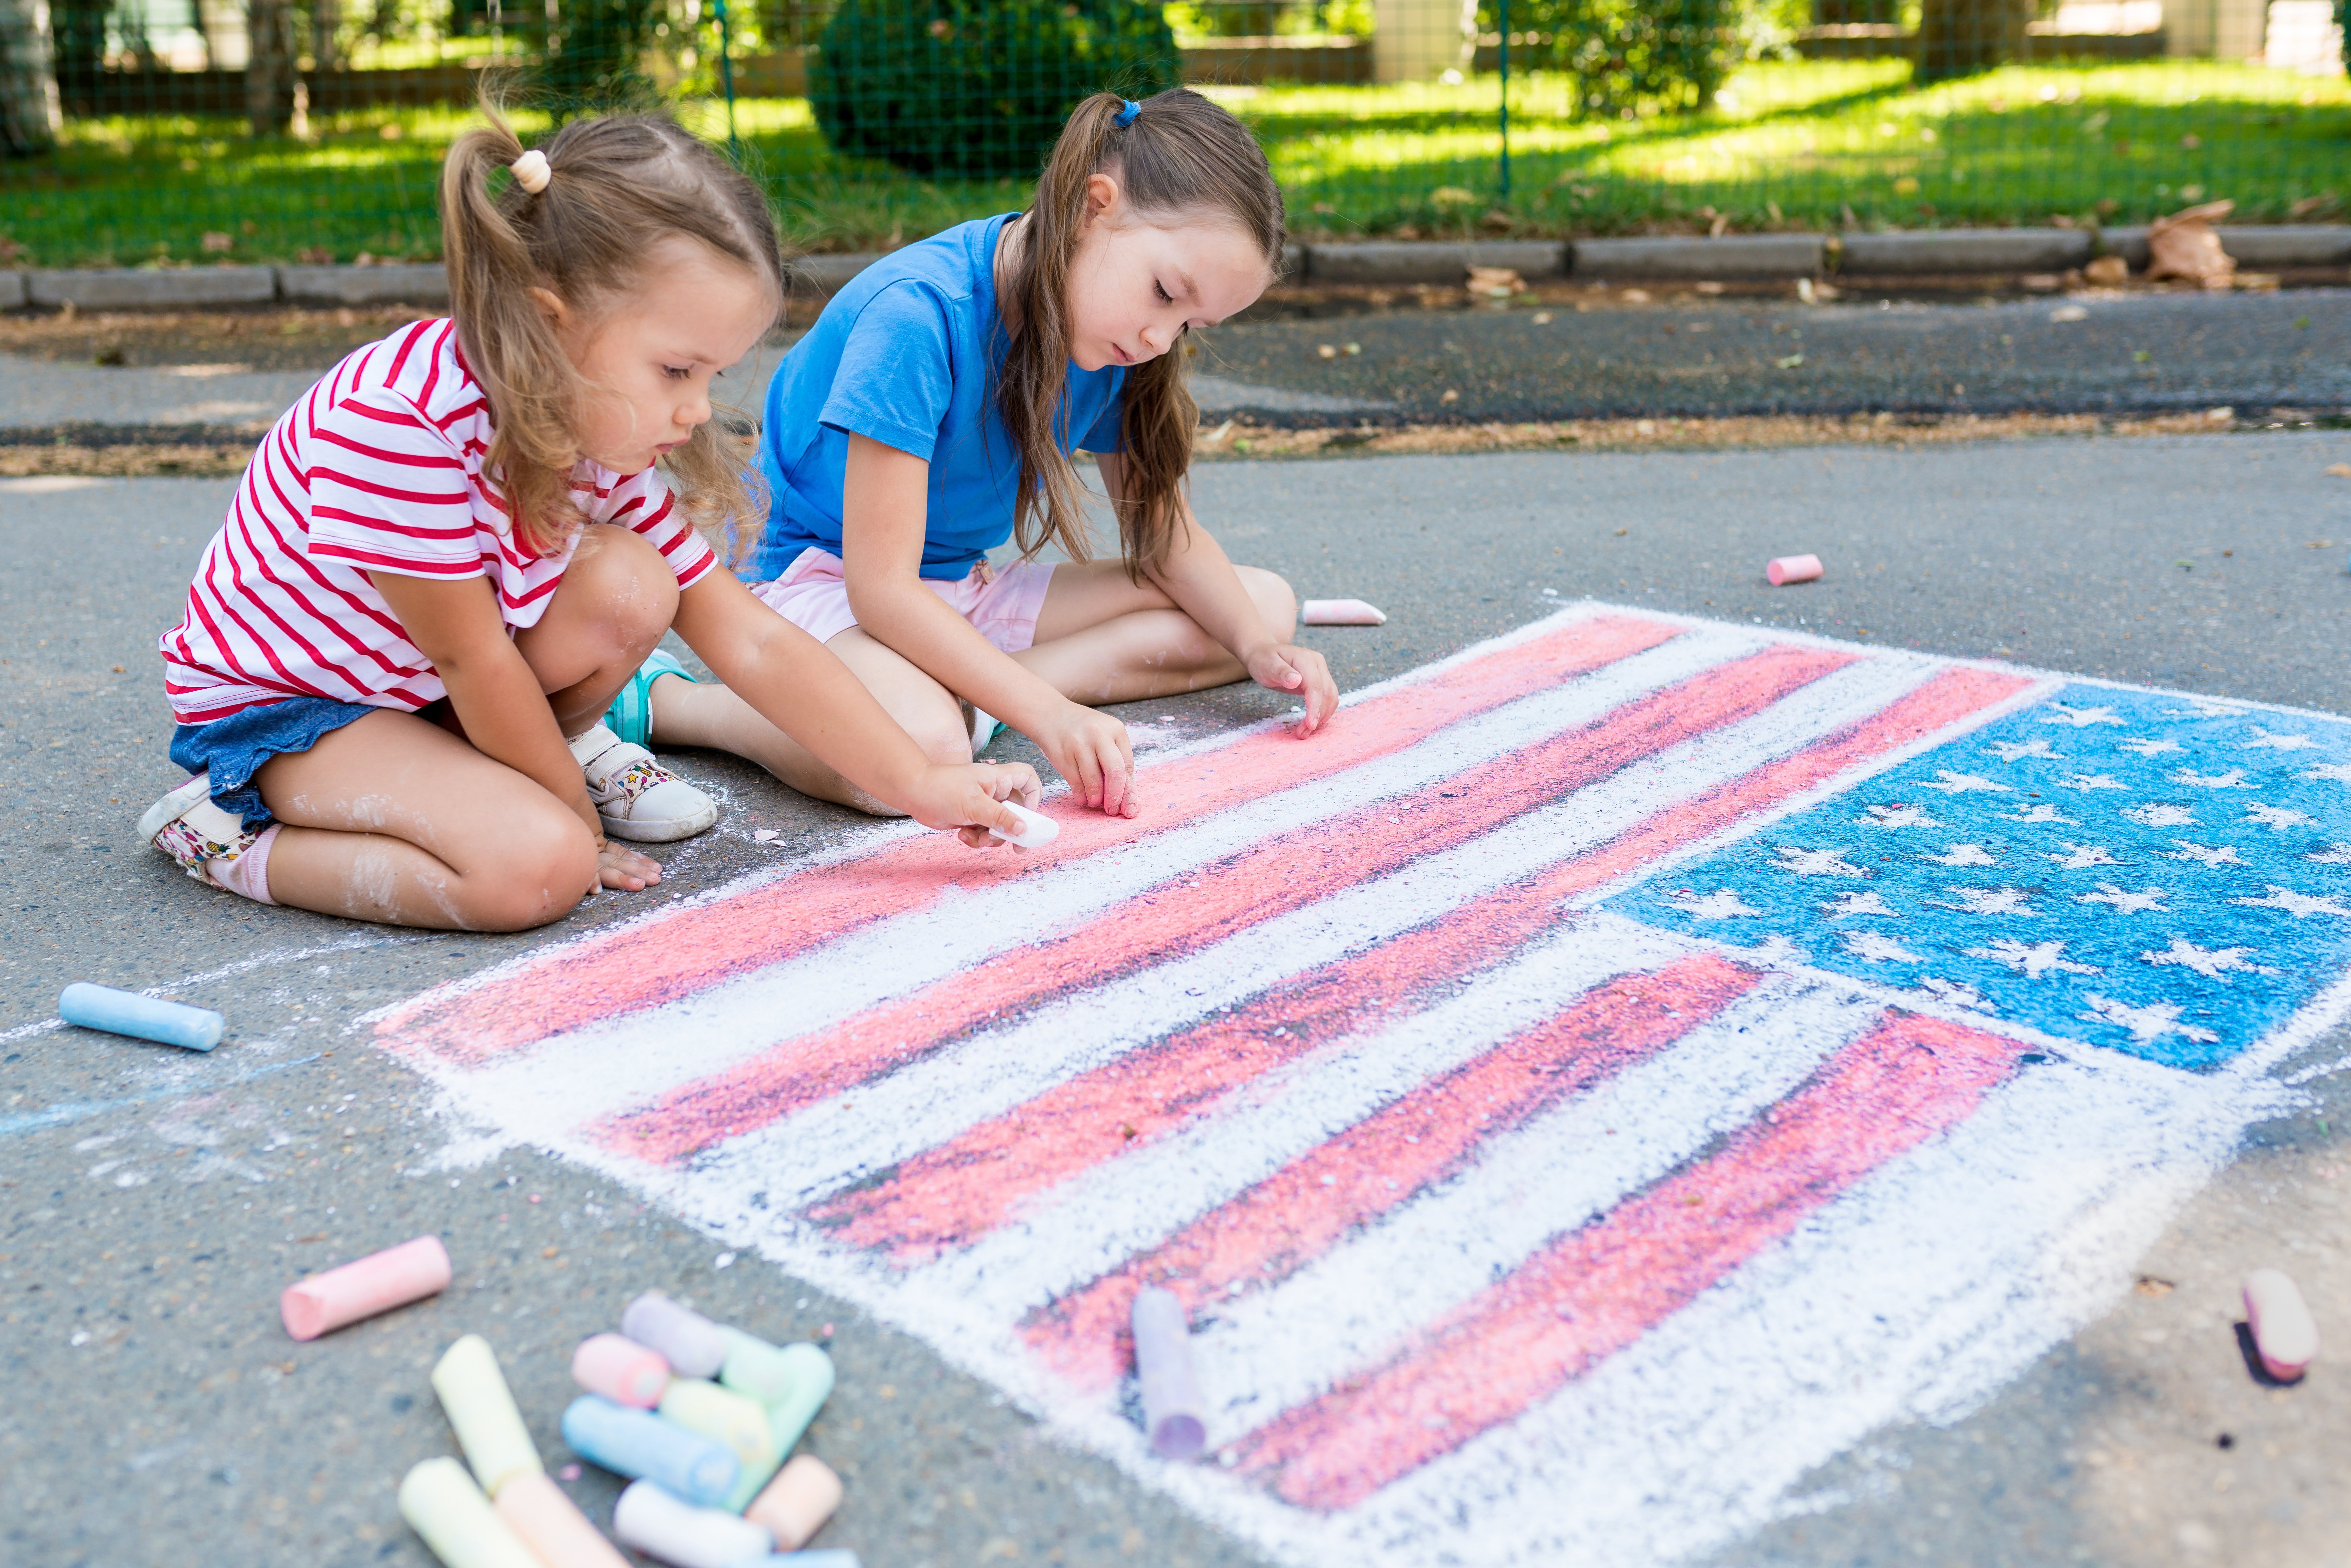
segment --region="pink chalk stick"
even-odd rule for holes
[[[581,1387],[626,1406],[649,1409],[656,1406],[672,1376],[671,1365],[661,1354],[617,1333],[602,1333],[585,1340],[576,1350],[571,1364],[572,1376]]]
[[[1766,574],[1771,585],[1777,586],[1816,580],[1823,575],[1823,569],[1818,556],[1807,554],[1776,559],[1768,563]]]
[[[629,1568],[627,1559],[605,1539],[557,1482],[540,1471],[515,1475],[501,1489],[493,1506],[496,1513],[540,1562],[551,1568]]]
[[[1301,607],[1301,620],[1307,625],[1377,625],[1385,623],[1386,616],[1383,611],[1359,599],[1306,600]]]
[[[2265,1372],[2282,1384],[2299,1380],[2318,1353],[2319,1343],[2315,1322],[2294,1281],[2279,1270],[2263,1268],[2252,1270],[2244,1277],[2241,1288],[2250,1329]]]
[[[453,1268],[439,1237],[429,1234],[293,1283],[281,1293],[281,1316],[290,1336],[305,1342],[384,1311],[434,1295],[450,1285]]]

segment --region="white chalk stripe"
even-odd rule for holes
[[[1658,934],[1596,942],[1570,929],[1534,944],[1503,967],[1482,974],[1474,988],[1397,1024],[1326,1045],[1229,1095],[1177,1134],[1154,1142],[1062,1185],[1050,1199],[973,1247],[919,1270],[921,1289],[997,1322],[1016,1322],[1027,1310],[1101,1275],[1424,1083],[1557,1013],[1588,990],[1631,969],[1659,967],[1684,954],[1684,946]]]
[[[925,908],[880,921],[806,953],[679,1000],[568,1033],[478,1069],[449,1069],[441,1077],[471,1079],[470,1093],[526,1118],[534,1136],[549,1139],[606,1114],[641,1105],[668,1090],[789,1045],[779,1045],[1063,930],[1117,904],[1281,834],[1433,783],[1606,716],[1612,709],[1769,645],[1758,636],[1687,634],[1600,670],[1460,722],[1403,751],[1081,861],[973,892],[951,891]]]
[[[786,1210],[940,1144],[1064,1081],[1216,1010],[1445,915],[1463,904],[1605,841],[1642,821],[1884,706],[1932,673],[1919,666],[1876,662],[1853,664],[1811,684],[1759,714],[1667,749],[1482,836],[1316,904],[1270,919],[1199,952],[1064,999],[1007,1028],[970,1037],[868,1084],[725,1144],[700,1157],[703,1168],[736,1183],[747,1203],[757,1191],[768,1210]]]
[[[1806,1473],[1891,1421],[1949,1419],[2029,1364],[2122,1293],[2133,1258],[2231,1152],[2245,1125],[2275,1108],[2276,1092],[2152,1068],[2102,1052],[2101,1061],[2031,1066],[1950,1133],[1887,1164],[1801,1228],[1554,1398],[1390,1486],[1353,1513],[1345,1530],[1392,1563],[1426,1562],[1440,1553],[1486,1568],[1561,1562],[1672,1562],[1714,1548],[1770,1519],[1776,1500]],[[1295,1514],[1251,1510],[1295,1545],[1304,1544]],[[1448,1525],[1467,1500],[1474,1531]]]
[[[1196,1315],[1195,1350],[1202,1387],[1221,1415],[1210,1423],[1212,1441],[1225,1441],[1323,1393],[1350,1373],[1376,1365],[1430,1323],[1475,1297],[1556,1237],[1581,1228],[1674,1170],[1799,1087],[1814,1069],[1885,1015],[1874,998],[1782,977],[1760,988],[1665,1051],[1611,1078],[1568,1104],[1484,1146],[1470,1168],[1362,1232],[1276,1288]]]

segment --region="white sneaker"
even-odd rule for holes
[[[568,744],[580,764],[607,836],[636,841],[661,842],[688,838],[713,826],[718,815],[717,806],[706,794],[669,771],[645,747],[622,740],[601,723]]]
[[[972,752],[975,760],[1004,727],[1001,722],[972,706],[972,728],[971,732]]]
[[[245,853],[266,829],[248,831],[240,819],[212,802],[207,774],[199,773],[158,800],[141,818],[138,830],[141,839],[176,861],[191,878],[213,886],[222,885],[206,871],[207,862],[234,859]]]

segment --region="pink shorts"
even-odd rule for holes
[[[995,645],[1008,653],[1029,649],[1053,570],[1052,563],[1017,560],[998,569],[977,563],[964,578],[921,580]],[[805,549],[778,580],[751,585],[752,594],[821,643],[857,624],[847,592],[840,557],[812,546]]]

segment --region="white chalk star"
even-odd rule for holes
[[[1862,877],[1867,874],[1865,871],[1844,861],[1836,852],[1829,850],[1814,851],[1783,846],[1775,851],[1780,858],[1779,868],[1801,876],[1828,875]]]
[[[1885,829],[1896,829],[1905,827],[1936,825],[1936,821],[1920,808],[1900,803],[1886,805],[1873,805],[1865,808],[1866,815],[1855,820],[1861,824]]]
[[[1820,905],[1824,912],[1835,917],[1866,915],[1894,916],[1896,913],[1886,904],[1878,894],[1873,891],[1848,891]]]
[[[2001,820],[2028,823],[2053,823],[2067,825],[2078,825],[2074,820],[2064,817],[2055,806],[2044,803],[2024,807],[2021,811],[2001,814]]]
[[[2232,768],[2207,777],[2184,768],[2170,776],[2174,782],[2208,789],[2224,789],[2254,788],[2245,782],[2245,769]]]
[[[2247,808],[2246,818],[2275,831],[2290,827],[2304,825],[2317,826],[2316,820],[2298,810],[2262,804],[2252,804]]]
[[[2253,738],[2241,743],[2246,748],[2266,748],[2281,750],[2297,750],[2312,748],[2316,744],[2311,737],[2304,734],[2273,734],[2256,725],[2252,729]]]
[[[2041,913],[2028,904],[2029,890],[2013,887],[1998,888],[1957,888],[1952,890],[1958,902],[1933,901],[1944,907],[1957,908],[1972,915],[1997,915],[2009,914],[2032,916]]]
[[[1919,986],[1948,1005],[1962,1009],[1989,1014],[1997,1012],[1997,1007],[1986,998],[1970,984],[1951,981],[1933,977],[1921,977]]]
[[[2334,898],[2306,895],[2274,884],[2269,884],[2266,897],[2231,899],[2231,904],[2247,907],[2271,907],[2287,911],[2297,918],[2314,914],[2351,918],[2351,910]]]
[[[2191,707],[2185,709],[2165,710],[2167,716],[2229,717],[2238,716],[2243,711],[2241,706],[2210,698],[2190,697]]]
[[[2097,706],[2076,708],[2062,702],[2052,702],[2042,715],[2042,723],[2065,724],[2076,728],[2082,728],[2093,725],[2122,726],[2125,721],[2116,716],[2112,706]]]
[[[1757,960],[1765,964],[1790,965],[1808,964],[1811,960],[1808,952],[1796,945],[1783,935],[1774,933],[1749,949]]]
[[[2182,1008],[2175,1003],[2160,1003],[2136,1009],[2119,1000],[2090,993],[2086,998],[2092,1009],[2076,1016],[2086,1021],[2109,1023],[2129,1030],[2136,1043],[2146,1044],[2173,1033],[2199,1042],[2212,1042],[2220,1037],[2214,1031],[2178,1022]]]
[[[2245,962],[2243,957],[2256,949],[2245,946],[2207,950],[2179,936],[2173,936],[2168,950],[2141,953],[2140,960],[2150,965],[2185,967],[2207,977],[2225,980],[2230,972],[2245,972],[2272,975],[2281,972],[2273,967]]]
[[[2081,790],[2128,789],[2128,786],[2108,775],[2072,774],[2060,780],[2065,787]]]
[[[2064,849],[2069,852],[2063,854],[2048,853],[2043,857],[2064,869],[2085,869],[2091,866],[2120,864],[2103,846],[2085,845],[2061,841]]]
[[[2125,809],[2120,813],[2123,817],[2150,827],[2168,827],[2192,824],[2196,820],[2194,812],[2183,807],[2170,804],[2148,804]]]
[[[1983,947],[1967,949],[1968,956],[1987,958],[2022,972],[2028,978],[2038,979],[2050,971],[2086,975],[2103,974],[2102,967],[2074,963],[2062,957],[2065,943],[2053,940],[2031,945],[2002,937]]]
[[[2027,742],[1992,742],[1988,745],[1987,749],[1998,754],[2002,761],[2011,762],[2029,758],[2053,759],[2060,758],[2065,755],[2053,750],[2045,737],[2036,737]]]
[[[2304,858],[2317,863],[2335,865],[2351,865],[2351,843],[2335,843],[2323,851],[2313,852]]]
[[[1945,854],[1922,856],[1924,860],[1954,867],[1975,866],[1990,866],[1999,862],[1978,843],[1959,843],[1949,845]]]
[[[2101,883],[2095,892],[2078,895],[2074,901],[2079,903],[2100,903],[2111,904],[2120,913],[2168,912],[2162,900],[2168,895],[2161,889],[2150,887],[2139,893],[2129,893],[2110,883]]]
[[[2199,862],[2208,867],[2245,864],[2234,846],[2210,846],[2176,839],[2172,841],[2178,848],[2177,852],[2168,853],[2165,858]]]
[[[1848,932],[1844,935],[1848,954],[1872,963],[1890,961],[1916,963],[1924,961],[1918,956],[1903,947],[1898,941],[1877,933],[1865,932]]]
[[[2120,740],[2116,744],[2122,748],[2145,758],[2184,751],[2184,747],[2170,739],[2147,739],[2132,738]]]
[[[1948,794],[1956,795],[1972,791],[2010,792],[2011,787],[1976,775],[1957,773],[1948,769],[1938,769],[1938,780],[1926,783],[1923,787],[1940,790]]]
[[[1672,906],[1685,914],[1700,919],[1717,919],[1760,916],[1763,912],[1747,904],[1735,891],[1725,889],[1701,895],[1691,893],[1679,893],[1670,895],[1667,900]]]
[[[2297,776],[2304,780],[2330,780],[2351,783],[2351,764],[2318,764]]]

